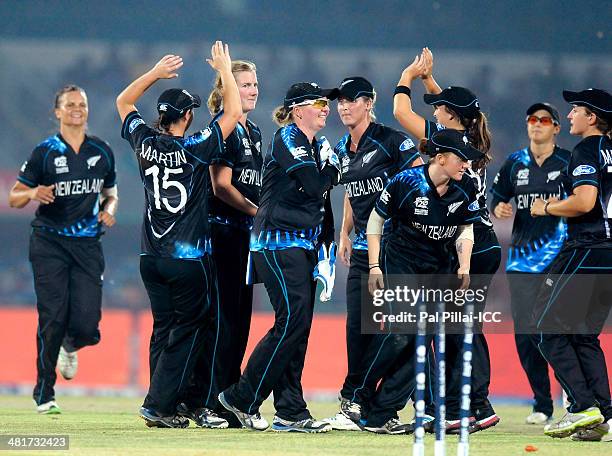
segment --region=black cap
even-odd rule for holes
[[[451,86],[445,89],[439,94],[426,94],[423,96],[425,104],[434,105],[447,105],[454,111],[463,117],[471,119],[475,118],[480,110],[478,99],[474,93],[467,89],[462,87]]]
[[[179,119],[189,108],[197,108],[201,106],[201,100],[199,96],[194,94],[193,95],[184,89],[176,88],[166,89],[159,97],[157,104],[157,110],[160,115],[163,113],[171,119]]]
[[[606,121],[612,121],[612,95],[608,92],[601,89],[591,88],[579,92],[575,92],[566,90],[563,91],[563,97],[569,104],[580,106],[584,106]]]
[[[338,89],[339,90],[338,97],[343,97],[353,101],[362,96],[368,97],[374,100],[374,89],[371,83],[365,78],[357,76],[358,77],[349,77],[344,79],[341,83]]]
[[[307,100],[315,100],[321,98],[326,98],[330,100],[336,99],[338,95],[338,89],[323,89],[317,84],[313,82],[301,82],[292,85],[288,90],[285,96],[283,104],[285,108],[290,108]]]
[[[526,115],[531,115],[539,110],[544,110],[548,112],[552,117],[554,121],[558,124],[560,123],[560,119],[559,114],[556,108],[552,104],[545,102],[539,102],[530,106],[526,111]]]
[[[451,129],[445,129],[434,132],[428,142],[429,150],[436,153],[452,152],[464,160],[477,160],[483,158],[484,154],[470,144],[469,140],[463,131]]]

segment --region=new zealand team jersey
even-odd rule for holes
[[[491,205],[492,210],[501,202],[508,203],[513,197],[517,206],[512,231],[512,237],[506,267],[507,271],[534,273],[543,273],[557,255],[566,239],[567,227],[563,218],[557,217],[531,217],[530,207],[537,198],[546,200],[552,197],[562,199],[565,195],[563,183],[565,173],[570,157],[570,152],[555,146],[552,154],[539,167],[529,148],[525,148],[510,155],[495,177],[491,191],[493,198]]]
[[[185,138],[162,134],[147,125],[137,111],[133,111],[125,119],[122,129],[122,137],[128,140],[135,152],[145,192],[145,203],[142,233],[142,253],[160,257],[190,259],[199,258],[210,252],[210,237],[208,221],[207,192],[209,177],[209,162],[223,150],[223,137],[218,123],[213,122],[210,127]]]
[[[246,198],[258,206],[261,186],[261,169],[262,165],[261,142],[261,133],[258,127],[248,119],[245,127],[238,123],[234,131],[226,138],[224,151],[210,162],[213,164],[219,164],[232,168],[232,185]],[[209,193],[209,218],[211,222],[234,226],[250,230],[253,218],[227,204],[215,197],[211,187]],[[213,123],[221,116],[222,112],[214,118]]]
[[[419,154],[415,148],[412,140],[405,134],[377,123],[370,123],[359,142],[356,152],[350,151],[350,134],[345,135],[336,146],[335,150],[338,155],[342,168],[342,179],[340,183],[344,185],[353,213],[355,236],[352,249],[367,250],[366,225],[371,212],[381,193],[392,177],[401,171],[410,167]]]
[[[597,187],[598,191],[597,199],[594,208],[589,212],[581,216],[568,218],[568,242],[573,246],[596,248],[612,248],[612,142],[608,137],[595,135],[585,138],[576,146],[572,152],[568,169],[569,184],[572,188],[567,190],[569,194],[577,187],[583,185],[591,185]]]
[[[493,225],[490,219],[490,215],[486,204],[487,182],[486,167],[479,172],[474,171],[470,166],[466,173],[472,179],[477,191],[477,197],[479,202],[480,210],[479,209],[480,220],[475,223],[474,226],[476,241],[478,244],[478,231],[487,230],[492,229]],[[443,125],[427,120],[426,119],[425,132],[428,140],[434,132],[441,130],[445,128]],[[479,245],[478,250],[486,249],[490,246]]]
[[[451,251],[457,232],[458,226],[472,224],[479,219],[479,206],[475,188],[471,179],[465,174],[460,182],[451,180],[447,191],[443,196],[439,195],[429,176],[429,164],[408,169],[397,174],[387,186],[376,203],[375,209],[380,216],[386,219],[391,219],[392,229],[386,238],[386,250],[394,252],[394,255],[405,258],[409,263],[448,266],[456,255]]]
[[[328,141],[323,137],[310,143],[304,133],[294,124],[290,124],[277,130],[266,153],[262,170],[262,188],[259,208],[255,217],[250,246],[251,251],[278,250],[294,247],[298,247],[311,250],[315,248],[315,244],[320,233],[325,211],[324,206],[325,198],[311,197],[303,191],[299,182],[293,174],[298,169],[308,167],[320,173],[320,150],[324,143],[330,148]]]
[[[55,201],[47,205],[41,204],[36,212],[36,216],[32,223],[32,227],[64,236],[75,237],[97,237],[103,232],[98,219],[100,195],[103,188],[112,188],[116,183],[115,161],[112,151],[107,143],[94,136],[86,136],[77,154],[59,133],[48,138],[36,147],[29,158],[23,165],[18,177],[18,181],[32,188],[42,185],[55,185],[54,190]]]

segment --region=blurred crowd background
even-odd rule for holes
[[[141,309],[149,307],[138,270],[143,195],[135,160],[128,144],[120,138],[120,123],[113,100],[124,87],[167,53],[182,55],[185,64],[177,80],[156,84],[138,105],[146,120],[154,121],[156,96],[165,88],[179,86],[207,98],[214,76],[204,59],[209,55],[212,42],[219,38],[229,43],[232,58],[252,60],[257,65],[260,91],[257,109],[249,117],[261,127],[266,147],[275,129],[270,114],[291,83],[312,80],[324,87],[336,86],[344,77],[359,75],[372,80],[378,94],[376,112],[379,122],[399,128],[392,115],[392,93],[402,71],[425,45],[434,52],[434,75],[441,86],[462,85],[476,92],[492,128],[494,160],[489,169],[489,183],[508,154],[526,146],[525,109],[536,101],[550,101],[565,115],[570,108],[561,99],[561,90],[598,87],[610,90],[612,69],[612,9],[607,1],[558,2],[553,0],[506,2],[381,0],[377,2],[345,1],[288,3],[269,0],[157,1],[0,1],[0,95],[0,153],[0,305],[33,307],[35,299],[28,257],[29,224],[35,207],[20,211],[8,208],[7,197],[22,164],[36,145],[56,130],[52,109],[55,91],[69,82],[85,88],[89,98],[89,132],[109,142],[116,156],[120,202],[118,224],[103,237],[106,260],[104,306]],[[317,312],[343,312],[345,307],[344,284],[347,270],[339,265],[333,302],[318,306]],[[334,144],[344,133],[333,104],[328,126],[322,132]],[[414,110],[431,119],[431,109],[422,102],[423,87],[418,80],[413,86]],[[569,150],[578,141],[567,133],[569,125],[564,121],[558,143]],[[332,191],[338,229],[341,218],[343,188]],[[197,112],[192,129],[200,128],[211,120],[204,107]],[[495,224],[502,244],[509,243],[510,224]],[[269,310],[263,290],[257,290],[255,309]]]

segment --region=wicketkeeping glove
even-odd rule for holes
[[[337,247],[336,242],[331,242],[328,248],[325,244],[321,245],[318,252],[318,262],[313,272],[313,278],[320,281],[324,288],[320,294],[320,301],[323,302],[330,301],[335,281],[335,267]]]
[[[337,175],[337,181],[339,182],[341,179],[341,167],[339,157],[331,146],[328,140],[324,137],[323,135],[319,141],[320,148],[319,151],[319,155],[321,160],[322,170],[329,166],[335,168]]]

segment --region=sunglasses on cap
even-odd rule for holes
[[[325,98],[318,98],[320,99],[312,100],[306,100],[300,103],[294,105],[294,107],[297,106],[311,106],[318,109],[322,109],[328,106],[329,104],[329,100]]]
[[[544,126],[549,126],[558,125],[558,121],[557,123],[553,118],[548,116],[540,117],[534,115],[530,115],[526,117],[526,122],[531,125],[535,125],[539,122],[540,123]]]

